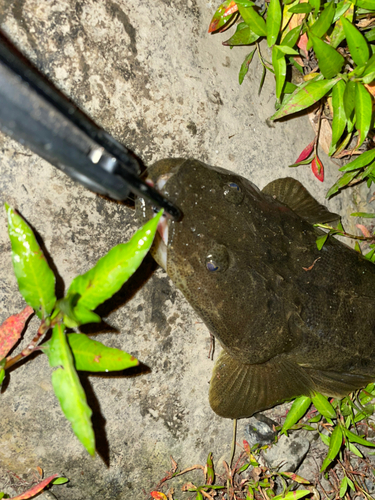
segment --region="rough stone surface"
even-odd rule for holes
[[[218,2],[199,0],[143,0],[139,2],[124,0],[0,0],[0,26],[21,50],[53,81],[102,126],[136,153],[148,164],[164,157],[191,156],[245,175],[261,188],[272,179],[292,175],[304,183],[318,200],[323,202],[325,193],[338,176],[337,168],[322,155],[326,165],[326,182],[322,185],[313,178],[308,167],[290,170],[286,168],[314,137],[305,116],[273,124],[267,120],[274,112],[274,84],[272,76],[268,74],[260,98],[257,93],[261,72],[259,61],[254,60],[243,85],[238,86],[238,69],[249,48],[241,47],[231,51],[220,44],[228,35],[207,36],[207,26]],[[211,450],[217,463],[229,460],[232,423],[213,414],[208,403],[208,384],[213,364],[207,357],[210,334],[163,272],[147,258],[144,265],[121,291],[99,310],[106,321],[94,329],[84,329],[108,345],[124,349],[138,357],[145,366],[141,370],[108,376],[80,375],[93,413],[98,453],[95,459],[90,459],[74,436],[55,399],[50,379],[51,373],[46,357],[39,354],[11,371],[4,384],[0,414],[0,488],[10,484],[19,492],[35,479],[36,467],[41,466],[47,475],[59,472],[71,479],[67,485],[52,487],[57,499],[78,500],[92,498],[137,500],[149,498],[148,493],[170,468],[170,454],[182,468],[204,461]],[[4,135],[0,135],[1,200],[15,206],[39,234],[47,254],[59,273],[57,286],[60,296],[74,276],[87,270],[114,245],[127,240],[137,227],[132,210],[126,204],[111,202],[78,186],[63,174]],[[0,321],[24,307],[12,270],[4,211],[0,216]],[[362,208],[369,196],[362,190],[341,194],[328,206],[344,215]],[[24,342],[17,347],[16,353],[32,338],[38,323],[33,319]],[[245,421],[239,423],[238,440],[242,441]],[[176,492],[187,479],[179,477],[175,482]]]
[[[277,425],[276,423],[260,414],[258,415],[247,419],[247,424],[245,430],[245,438],[248,442],[251,448],[256,444],[260,446],[271,444],[273,443],[278,433],[273,430],[273,425]],[[263,417],[261,421],[259,417]]]
[[[301,433],[294,433],[287,436],[283,434],[279,439],[277,444],[263,451],[264,458],[270,468],[282,471],[294,472],[304,459],[309,449],[310,444],[305,435]]]

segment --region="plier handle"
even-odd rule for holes
[[[94,192],[108,196],[116,200],[125,200],[131,192],[150,201],[155,205],[163,209],[175,219],[180,219],[181,211],[157,191],[141,179],[139,162],[127,149],[93,121],[39,72],[13,45],[0,31],[0,129]]]

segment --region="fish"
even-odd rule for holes
[[[148,171],[149,180],[159,191],[182,210],[183,217],[178,221],[163,216],[152,250],[153,257],[164,269],[221,345],[222,350],[215,363],[209,388],[209,403],[214,412],[224,418],[244,418],[301,395],[312,396],[317,393],[335,397],[341,397],[375,380],[375,317],[373,313],[373,292],[375,285],[375,266],[361,255],[331,236],[319,251],[315,241],[324,232],[313,224],[338,221],[339,217],[320,205],[298,181],[288,177],[270,182],[262,191],[246,178],[219,167],[209,166],[198,160],[177,158],[157,161]],[[140,198],[136,203],[139,220],[143,223],[155,215],[155,211]]]

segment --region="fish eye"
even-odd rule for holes
[[[207,270],[211,273],[216,272],[221,272],[225,271],[228,267],[229,263],[229,257],[227,249],[224,245],[216,244],[209,252],[206,257],[206,266]]]
[[[218,264],[212,259],[208,259],[206,262],[206,266],[208,271],[213,272],[220,271],[220,268]]]
[[[232,182],[228,182],[224,187],[224,193],[223,191],[224,196],[227,201],[236,205],[240,204],[243,200],[244,196],[244,194],[241,188],[238,183]]]

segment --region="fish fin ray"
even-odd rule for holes
[[[312,369],[305,369],[305,370],[313,381],[317,391],[327,396],[341,398],[351,392],[365,386],[369,383],[375,381],[375,373],[372,377],[368,375],[361,375],[346,373],[340,373],[332,371],[328,371]]]
[[[272,181],[263,188],[262,192],[276,199],[280,202],[286,205],[308,222],[312,224],[319,223],[335,222],[341,220],[339,215],[328,211],[326,207],[317,202],[300,182],[292,178],[287,177]]]
[[[273,406],[284,401],[303,394],[310,395],[316,390],[312,381],[302,368],[286,359],[273,359],[263,364],[244,364],[236,360],[223,349],[215,365],[210,384],[209,397],[211,408],[220,416],[226,418],[241,418],[248,417],[257,412]]]

